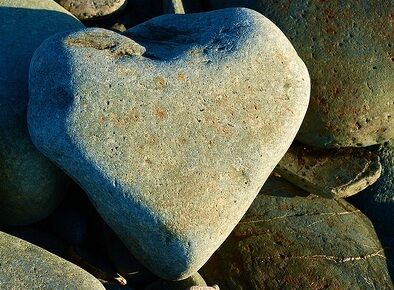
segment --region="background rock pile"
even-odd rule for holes
[[[167,290],[240,289],[393,289],[394,265],[394,97],[394,2],[385,0],[371,1],[203,0],[142,0],[0,0],[0,289],[132,289]]]

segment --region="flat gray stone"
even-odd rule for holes
[[[58,169],[33,146],[27,128],[26,114],[28,99],[28,72],[31,58],[36,48],[48,37],[59,32],[84,27],[79,21],[57,4],[49,0],[0,0],[0,224],[10,224],[17,225],[35,222],[48,215],[59,203],[63,195],[64,186],[63,182],[65,178]]]
[[[388,273],[386,257],[370,221],[357,209],[345,201],[323,198],[313,195],[308,195],[302,190],[280,178],[270,177],[248,211],[229,237],[201,270],[207,283],[220,285],[221,290],[296,289],[394,289]]]
[[[376,148],[371,148],[371,150],[379,155],[382,165],[382,174],[377,182],[349,200],[354,205],[365,213],[371,220],[379,233],[388,236],[394,237],[394,139]],[[392,247],[394,248],[394,242]]]
[[[103,290],[105,289],[99,281],[87,272],[73,264],[47,251],[18,238],[12,236],[0,231],[0,254],[1,258],[0,267],[0,288],[4,290],[26,290],[35,289],[40,290],[67,289],[90,290]]]
[[[310,83],[307,70],[288,40],[278,28],[262,15],[247,9],[227,9],[219,11],[186,15],[165,15],[151,20],[129,30],[123,35],[101,29],[88,29],[75,33],[65,33],[49,39],[38,49],[32,62],[30,74],[31,94],[28,116],[30,133],[34,142],[43,153],[58,164],[84,188],[101,215],[137,258],[152,271],[163,278],[170,280],[186,278],[196,272],[225,239],[250,205],[264,182],[286,151],[299,128],[308,104]]]
[[[352,0],[342,1],[300,0],[296,1],[282,0],[209,0],[212,9],[241,6],[255,9],[273,21],[289,38],[310,71],[312,86],[310,105],[297,139],[307,145],[319,147],[363,147],[387,141],[394,138],[394,104],[393,100],[394,82],[392,81],[394,60],[394,23],[392,19],[394,11],[394,4],[392,0],[364,1]]]
[[[81,20],[91,20],[108,16],[119,12],[125,8],[127,4],[127,0],[74,0],[54,0],[57,2],[74,15]]]
[[[380,176],[382,168],[377,155],[363,148],[318,149],[298,144],[293,144],[276,167],[275,172],[279,173],[282,177],[308,192],[324,197],[337,199],[352,196],[363,190],[375,182]]]

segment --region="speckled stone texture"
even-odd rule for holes
[[[390,140],[390,141],[376,148],[371,149],[379,155],[382,165],[382,174],[376,183],[359,194],[348,200],[364,212],[371,220],[379,233],[389,236],[394,237],[394,140]]]
[[[248,211],[228,238],[202,269],[201,272],[208,284],[218,284],[222,290],[309,289],[392,289],[392,282],[389,276],[384,252],[371,223],[360,211],[345,201],[322,198],[314,195],[308,195],[302,190],[279,178],[270,177]]]
[[[12,236],[0,231],[0,254],[1,258],[0,267],[0,289],[5,290],[15,290],[34,289],[41,290],[64,289],[93,290],[103,290],[105,289],[99,281],[87,272],[73,264],[43,249],[18,238]]]
[[[310,83],[307,69],[288,40],[276,26],[260,14],[249,9],[225,9],[220,11],[186,15],[165,15],[151,20],[129,30],[123,35],[101,29],[87,29],[76,33],[59,35],[48,40],[37,50],[31,65],[30,78],[29,129],[34,142],[42,152],[60,166],[84,188],[101,215],[138,259],[159,276],[171,280],[186,278],[196,272],[225,239],[249,207],[265,180],[289,147],[299,128],[308,104]]]
[[[7,224],[18,225],[32,223],[48,215],[59,203],[62,198],[62,183],[65,178],[57,168],[35,148],[31,141],[27,128],[26,114],[28,99],[28,72],[31,58],[36,48],[48,37],[59,32],[84,27],[81,23],[60,6],[52,1],[48,0],[0,0],[0,224]]]
[[[90,20],[105,17],[121,11],[127,4],[127,0],[88,0],[90,1],[84,0],[54,0],[57,2],[74,15],[81,20]]]
[[[361,1],[356,0],[340,1],[301,0],[297,1],[285,0],[209,0],[213,9],[235,6],[249,7],[258,11],[270,19],[289,37],[297,51],[308,67],[311,76],[312,88],[310,105],[297,139],[310,146],[327,147],[367,146],[384,142],[394,137],[394,102],[393,98],[394,84],[393,80],[394,68],[394,2],[389,0]]]

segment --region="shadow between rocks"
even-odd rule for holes
[[[70,15],[51,10],[18,8],[0,6],[0,13],[0,112],[0,200],[1,206],[0,219],[9,224],[26,224],[37,221],[42,218],[60,203],[62,196],[55,191],[64,186],[63,181],[64,177],[58,169],[41,154],[35,148],[30,138],[27,127],[26,117],[28,101],[28,79],[30,60],[36,48],[45,40],[46,36],[55,34],[63,29],[72,31],[79,23]],[[60,22],[65,27],[58,27]]]

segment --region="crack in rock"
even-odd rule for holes
[[[256,257],[257,260],[264,261],[268,261],[276,259],[288,260],[292,259],[307,260],[326,260],[331,261],[337,263],[345,263],[350,262],[361,261],[376,257],[379,257],[385,259],[387,258],[382,254],[384,251],[384,249],[379,249],[379,250],[375,252],[370,254],[357,256],[353,257],[344,257],[332,256],[320,254],[315,255],[299,256],[284,255],[282,254],[276,256],[260,257]]]
[[[314,213],[308,214],[310,213],[304,213],[280,216],[268,219],[261,219],[257,220],[243,221],[239,222],[239,224],[250,224],[262,222],[268,222],[276,220],[289,218],[294,217],[314,216],[329,216],[329,217],[346,215],[360,213],[362,212],[359,210],[355,210],[353,211],[336,212],[318,213]],[[319,222],[321,222],[325,220],[321,220],[316,222],[309,225],[309,226]]]

